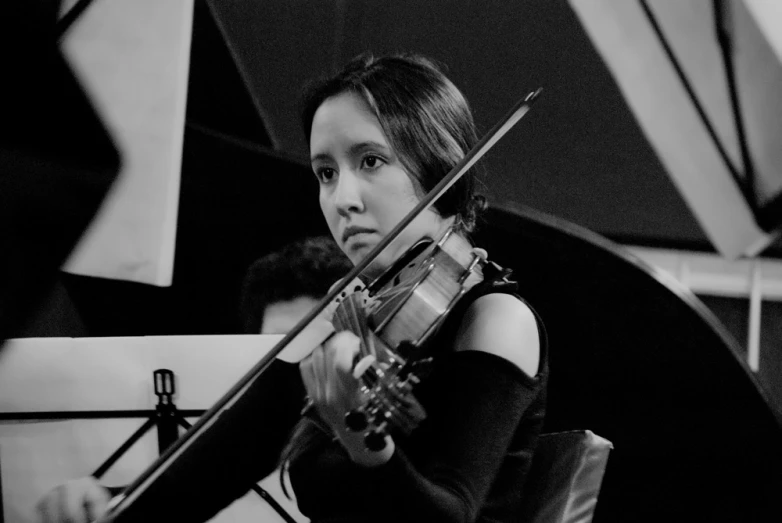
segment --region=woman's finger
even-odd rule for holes
[[[302,360],[299,364],[300,372],[307,394],[312,401],[316,393],[314,372],[311,355]]]
[[[350,335],[343,337],[338,340],[338,346],[335,346],[333,354],[334,362],[334,367],[343,374],[348,374],[352,375],[354,363],[358,354],[360,353],[360,339],[351,333],[346,333]]]
[[[56,497],[54,497],[54,493],[49,493],[41,500],[40,500],[36,506],[38,517],[38,523],[55,523],[56,521],[55,517],[57,512],[58,501]]]
[[[71,523],[88,523],[86,517],[86,511],[84,505],[84,501],[83,492],[79,491],[80,486],[71,483],[71,485],[58,487],[57,492],[59,503],[59,521]]]
[[[323,346],[319,346],[313,351],[312,356],[313,384],[315,391],[315,396],[310,396],[316,403],[321,402],[325,396],[325,388],[327,384],[327,377],[325,373],[325,356]]]
[[[360,350],[360,340],[356,335],[349,331],[341,331],[331,338],[325,346],[326,353],[331,362],[331,367],[349,371],[352,369],[353,359]],[[349,365],[347,368],[343,366],[346,359],[349,359]]]
[[[85,495],[85,506],[87,521],[95,521],[106,513],[111,496],[107,490],[96,483]]]

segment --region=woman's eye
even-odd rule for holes
[[[331,181],[335,177],[336,173],[334,169],[330,168],[321,168],[316,171],[316,176],[321,183],[327,183]]]
[[[380,166],[383,161],[380,157],[372,155],[367,155],[369,156],[364,157],[362,161],[365,168],[374,169]]]

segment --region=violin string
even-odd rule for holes
[[[378,355],[373,340],[373,333],[369,327],[363,301],[363,296],[357,294],[355,299],[356,301],[356,308],[360,311],[361,319],[360,317],[361,336],[364,346],[364,354],[373,355],[377,361]]]
[[[385,349],[382,355],[378,355],[377,348],[373,342],[373,333],[368,325],[363,292],[353,292],[340,301],[334,315],[333,322],[337,330],[349,330],[359,338],[361,357],[371,353],[377,359],[372,365],[358,380],[371,392],[370,404],[365,406],[382,413],[382,417],[378,420],[378,424],[385,422],[406,432],[410,430],[414,424],[412,417],[406,413],[404,407],[396,396],[405,392],[399,391],[394,392],[394,383],[397,378],[395,371],[387,372],[378,367],[382,359],[396,359],[396,355],[392,358],[388,357]],[[376,296],[373,300],[384,301],[398,297],[404,293],[410,294],[414,280],[409,280],[388,290],[380,296]]]
[[[415,282],[410,280],[409,282],[401,283],[391,288],[381,292],[376,295],[376,299],[382,302],[388,301],[402,294],[409,293],[411,289]]]
[[[363,323],[362,309],[356,305],[355,298],[355,293],[350,295],[347,299],[350,314],[349,315],[351,319],[351,330],[359,339],[359,352],[361,356],[366,354],[365,344],[364,327]]]

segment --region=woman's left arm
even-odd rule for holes
[[[351,397],[327,392],[329,387],[307,386],[320,411],[335,430],[356,465],[339,476],[346,482],[317,481],[320,503],[332,503],[344,498],[346,490],[364,491],[370,485],[379,506],[395,507],[416,520],[458,522],[474,521],[504,460],[522,416],[538,394],[532,377],[539,371],[540,347],[537,323],[531,310],[517,298],[504,294],[490,294],[478,298],[467,310],[456,335],[454,350],[439,356],[435,371],[426,380],[435,380],[438,391],[435,400],[427,404],[428,419],[413,438],[419,438],[418,447],[425,449],[425,456],[409,457],[392,442],[381,453],[362,455],[364,447],[360,437],[344,431],[344,405],[336,409],[333,416],[322,397]],[[319,367],[330,368],[328,361],[335,346],[326,346],[322,357],[318,355],[301,368],[305,383],[341,382],[318,379],[329,372],[312,372]],[[339,354],[350,351],[335,350],[334,362],[345,360],[341,366],[347,366],[350,359]]]
[[[384,505],[400,507],[411,519],[444,522],[470,522],[475,520],[504,461],[522,416],[537,396],[534,377],[538,372],[540,356],[540,340],[535,316],[523,302],[508,294],[489,294],[478,299],[468,308],[456,337],[454,351],[441,356],[435,379],[438,389],[436,403],[427,406],[429,416],[424,441],[419,442],[426,455],[413,459],[397,448],[383,465],[361,469],[359,481],[373,482],[377,493],[386,498]]]
[[[538,371],[540,355],[540,342],[536,319],[527,305],[512,295],[501,293],[485,295],[476,300],[468,309],[461,327],[456,336],[455,351],[475,350],[489,353],[504,358],[530,376],[535,376]]]

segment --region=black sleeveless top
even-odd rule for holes
[[[507,274],[499,272],[474,287],[460,300],[436,335],[434,365],[430,375],[413,391],[427,412],[427,419],[405,439],[395,438],[396,450],[388,463],[370,469],[353,463],[340,443],[324,433],[312,440],[290,463],[290,476],[300,510],[315,523],[399,522],[404,521],[440,522],[453,521],[510,522],[518,521],[525,479],[544,419],[548,370],[547,339],[543,324],[535,312],[540,340],[540,361],[538,375],[531,377],[505,358],[481,351],[452,351],[454,337],[467,308],[479,297],[491,293],[508,293],[516,296],[516,284],[507,279]]]

